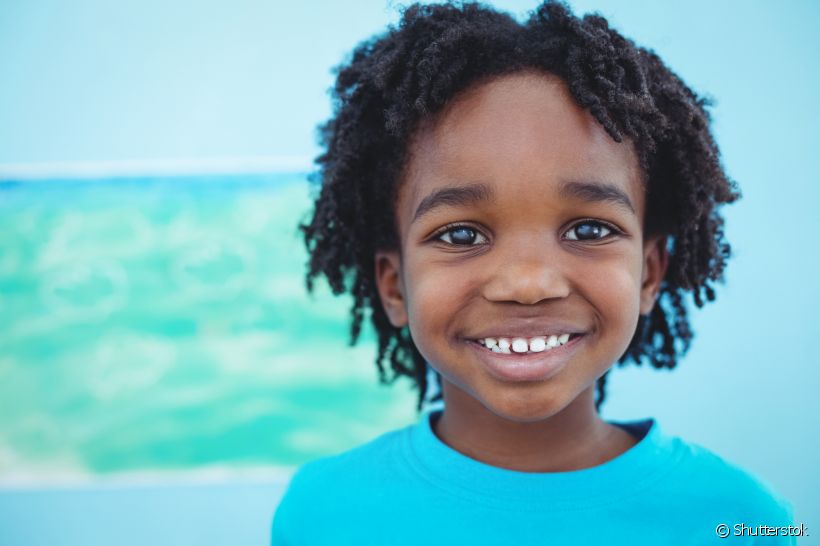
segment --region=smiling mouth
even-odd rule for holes
[[[586,334],[578,333],[567,333],[561,340],[562,334],[556,334],[554,340],[550,341],[553,336],[538,336],[530,338],[520,337],[507,337],[474,339],[466,340],[469,346],[475,350],[479,361],[489,374],[501,381],[518,383],[544,381],[553,377],[566,367],[580,347]]]
[[[559,348],[572,342],[584,334],[574,333],[564,333],[551,335],[528,337],[490,337],[479,339],[469,340],[473,343],[479,346],[486,351],[498,354],[518,354],[523,355],[549,352]]]

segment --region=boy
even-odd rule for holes
[[[395,374],[414,378],[423,408],[428,364],[438,381],[445,409],[424,415],[417,425],[390,432],[359,448],[307,464],[296,474],[274,518],[273,544],[414,544],[418,542],[481,544],[706,544],[725,538],[723,525],[770,526],[783,530],[758,540],[790,544],[791,506],[751,476],[704,449],[666,435],[654,419],[625,423],[606,422],[599,416],[607,371],[616,362],[648,360],[657,368],[673,368],[692,340],[683,297],[690,291],[698,307],[715,298],[711,283],[720,279],[729,253],[717,207],[740,197],[720,165],[704,103],[652,53],[621,37],[598,15],[577,19],[561,3],[545,2],[523,26],[508,16],[477,4],[408,7],[398,28],[361,45],[338,74],[336,115],[323,128],[324,154],[319,157],[321,186],[312,221],[303,228],[311,258],[307,281],[324,274],[336,294],[349,290],[354,297],[352,334],[355,341],[367,310],[380,340],[377,364],[384,380],[386,361]]]

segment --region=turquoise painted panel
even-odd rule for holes
[[[3,182],[0,192],[0,479],[176,469],[194,469],[209,465],[291,467],[313,457],[339,451],[413,420],[415,399],[408,382],[379,387],[373,358],[375,349],[371,331],[355,349],[347,346],[349,299],[331,297],[323,284],[312,298],[304,288],[305,253],[296,225],[310,210],[309,187],[303,174]]]

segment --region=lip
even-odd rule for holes
[[[468,347],[473,351],[489,373],[496,378],[503,381],[521,382],[530,381],[543,381],[551,378],[564,369],[574,353],[587,336],[582,334],[571,339],[565,344],[547,351],[536,353],[494,353],[475,341],[466,340]]]
[[[562,320],[545,320],[540,317],[528,319],[514,319],[501,322],[477,332],[471,332],[467,337],[473,340],[483,339],[489,337],[497,338],[502,337],[512,338],[519,337],[530,338],[558,333],[585,334],[588,328]]]

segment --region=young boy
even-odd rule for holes
[[[673,368],[691,341],[684,298],[691,291],[697,306],[715,298],[711,283],[720,279],[729,253],[717,207],[740,197],[720,165],[704,103],[652,53],[621,37],[600,16],[574,17],[564,5],[546,1],[525,25],[482,5],[409,6],[399,27],[360,45],[337,76],[335,117],[323,127],[324,154],[319,157],[321,186],[312,221],[303,228],[311,259],[307,281],[324,274],[336,294],[349,291],[354,297],[352,334],[355,341],[368,310],[379,340],[377,363],[383,381],[387,362],[395,376],[410,376],[419,388],[419,411],[425,399],[428,365],[434,371],[445,408],[424,414],[417,425],[390,432],[356,449],[304,465],[294,477],[273,519],[273,545],[364,544],[710,544],[741,531],[747,543],[794,543],[791,506],[756,479],[704,449],[665,434],[654,419],[621,423],[603,421],[599,413],[607,370],[616,362],[649,360],[655,368]]]

